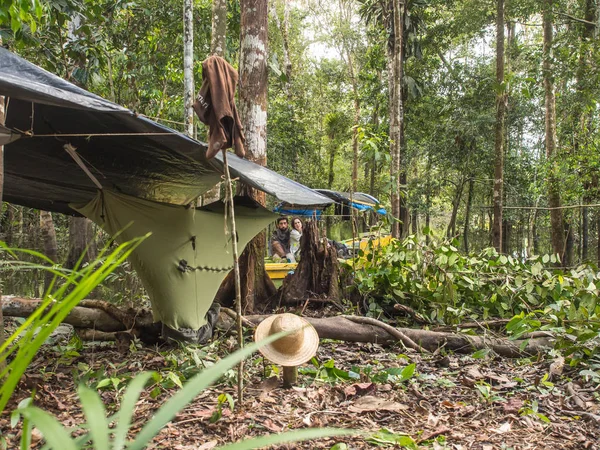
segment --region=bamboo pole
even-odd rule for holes
[[[237,236],[233,198],[233,188],[228,165],[227,154],[227,149],[222,149],[226,191],[226,215],[229,214],[229,218],[232,242],[233,261],[234,271],[234,282],[236,298],[236,304],[237,320],[236,320],[238,339],[238,348],[241,349],[244,345],[242,322],[241,288],[239,262],[239,257],[237,243]],[[238,383],[237,387],[238,399],[238,404],[243,404],[243,361],[240,361],[238,368]]]

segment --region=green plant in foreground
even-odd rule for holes
[[[130,382],[125,392],[118,412],[107,418],[106,411],[98,393],[94,390],[82,385],[78,391],[86,422],[79,427],[87,433],[79,437],[72,437],[72,430],[66,428],[49,413],[29,404],[23,405],[13,413],[13,424],[20,414],[24,419],[23,427],[24,431],[21,449],[25,450],[29,441],[25,434],[30,435],[32,425],[40,430],[47,442],[46,449],[77,450],[88,447],[91,440],[93,450],[140,450],[145,448],[160,431],[165,426],[200,393],[218,379],[228,370],[262,346],[280,338],[284,333],[280,333],[246,347],[232,354],[193,377],[180,390],[164,403],[131,442],[127,441],[136,404],[143,390],[154,374],[147,371],[138,375]],[[307,429],[249,439],[221,447],[222,450],[247,450],[285,442],[353,434],[353,431],[336,429]],[[115,427],[111,429],[108,423],[114,423]]]
[[[60,268],[44,255],[30,250],[8,248],[4,242],[0,242],[0,248],[12,258],[4,260],[0,263],[0,269],[42,270],[51,272],[55,277],[40,305],[0,347],[0,362],[5,362],[11,354],[14,358],[0,373],[0,379],[4,381],[0,387],[0,413],[5,408],[24,372],[41,346],[68,315],[75,306],[82,300],[128,257],[131,253],[147,236],[143,236],[121,244],[111,253],[107,255],[108,247],[104,248],[96,260],[81,268],[81,258],[73,270]],[[41,261],[40,263],[18,260],[17,253],[29,255]],[[62,283],[54,291],[57,279]]]

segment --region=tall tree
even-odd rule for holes
[[[211,38],[210,53],[213,55],[217,55],[224,58],[226,50],[227,15],[227,0],[213,0],[212,5],[212,23]]]
[[[194,114],[192,106],[194,101],[194,87],[193,64],[194,55],[193,32],[193,0],[183,0],[183,17],[184,29],[183,50],[184,56],[183,60],[184,76],[184,106],[185,112],[184,116],[185,132],[188,136],[194,137]]]
[[[2,211],[3,201],[4,171],[4,146],[0,144],[0,212]],[[5,334],[3,317],[2,308],[2,298],[1,283],[0,285],[0,346],[4,343],[5,339],[4,333]],[[0,95],[0,125],[5,125],[5,97]],[[5,363],[3,360],[0,364],[0,371],[5,367]],[[0,45],[2,45],[2,39],[0,35]]]
[[[56,263],[58,259],[58,248],[56,236],[56,232],[52,216],[50,212],[44,211],[43,210],[39,212],[40,223],[39,223],[41,232],[44,250],[44,254],[51,260]],[[50,271],[45,273],[44,291],[47,292],[48,289],[53,278],[53,275]]]
[[[71,217],[69,221],[69,246],[67,258],[65,265],[69,268],[73,268],[81,258],[80,264],[87,263],[95,258],[97,253],[96,248],[92,222],[88,219],[84,217]]]
[[[393,0],[393,32],[388,47],[389,71],[388,69],[390,98],[389,102],[390,132],[390,143],[391,163],[390,174],[392,181],[391,201],[393,217],[401,219],[401,188],[400,184],[402,151],[402,130],[404,126],[404,110],[402,98],[403,68],[403,32],[404,0]],[[402,229],[399,223],[395,222],[392,226],[392,236],[400,238]],[[407,223],[402,225],[407,227]]]
[[[246,158],[264,167],[267,162],[266,144],[267,138],[267,77],[268,39],[268,0],[241,0],[241,34],[239,76],[239,109],[246,139]],[[266,273],[264,265],[265,243],[264,231],[254,238],[247,246],[240,258],[240,270],[242,282],[242,304],[246,311],[253,311],[257,303],[263,301],[275,292],[274,285]],[[266,205],[265,193],[243,184],[240,190],[242,194],[250,197],[262,205]]]
[[[543,78],[545,93],[545,139],[546,155],[549,165],[549,171],[547,180],[548,188],[548,203],[550,207],[551,231],[551,237],[553,253],[560,255],[562,260],[565,248],[565,242],[563,216],[561,208],[560,191],[557,157],[556,103],[554,85],[553,60],[553,0],[544,0],[543,21]]]
[[[227,25],[227,0],[213,0],[212,5],[212,22],[210,51],[211,55],[216,55],[225,58]],[[221,183],[218,183],[217,185],[202,195],[202,203],[207,204],[220,200]]]
[[[493,211],[494,217],[492,234],[493,240],[493,245],[499,253],[503,250],[502,242],[503,238],[502,234],[503,198],[504,166],[504,145],[505,127],[506,93],[504,79],[505,79],[504,72],[505,47],[504,42],[504,0],[497,0],[496,31],[496,113],[495,136],[495,159],[494,176],[493,199]]]

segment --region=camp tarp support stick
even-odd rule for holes
[[[77,164],[86,174],[96,186],[98,189],[102,190],[103,188],[99,181],[97,179],[89,170],[85,165],[79,156],[76,152],[77,148],[69,143],[63,145],[63,149],[70,155]]]
[[[242,320],[241,287],[237,241],[237,237],[233,198],[233,188],[228,165],[227,154],[227,150],[223,148],[223,162],[226,186],[227,202],[229,210],[229,215],[231,226],[232,250],[233,254],[234,280],[236,299],[237,325],[238,337],[238,345],[240,349],[244,347],[243,336]],[[238,404],[241,406],[243,402],[243,359],[238,366]]]

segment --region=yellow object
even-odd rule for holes
[[[285,278],[289,272],[295,270],[297,266],[297,263],[265,263],[265,269],[267,273],[272,280],[281,280]]]

